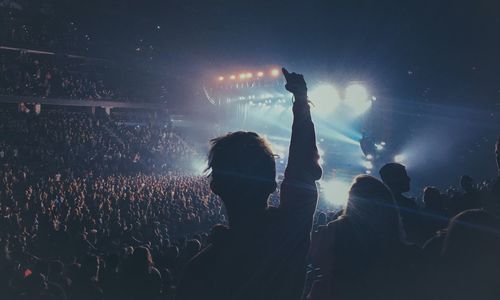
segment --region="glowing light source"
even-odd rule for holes
[[[310,99],[318,109],[317,110],[319,113],[326,114],[333,112],[340,102],[340,98],[338,93],[334,86],[327,84],[323,84],[314,88],[310,93]]]
[[[362,164],[367,170],[369,170],[373,169],[373,165],[371,161],[363,161]]]
[[[233,80],[237,79],[236,78],[236,75],[230,75],[230,79]]]
[[[245,73],[241,73],[239,76],[240,79],[245,79],[246,78],[246,74]]]
[[[334,179],[330,181],[324,181],[320,182],[323,194],[326,200],[327,201],[335,206],[344,206],[347,202],[350,188],[350,184],[344,181]]]
[[[219,81],[223,81],[224,79],[224,77],[223,76],[219,76],[218,79]]]
[[[359,84],[351,84],[346,88],[345,97],[345,104],[349,106],[353,110],[355,114],[361,114],[365,112],[369,109],[373,102],[368,98],[368,93],[365,87]]]
[[[397,154],[399,155],[395,155],[394,158],[394,162],[399,163],[404,163],[406,159],[406,156],[403,154]]]
[[[368,154],[367,156],[366,154],[366,159],[368,160],[372,160],[373,159],[373,155],[372,154]]]
[[[377,151],[382,151],[384,149],[384,145],[380,144],[374,144],[375,147]]]
[[[264,73],[260,71],[257,73],[258,78],[259,77],[263,77],[264,75]]]
[[[249,79],[247,78],[252,78],[253,76],[253,74],[251,73],[246,73],[246,78]]]
[[[277,69],[272,69],[270,72],[271,76],[276,77],[280,74],[280,71]]]

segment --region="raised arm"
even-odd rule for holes
[[[285,87],[289,92],[293,93],[295,99],[293,105],[293,120],[288,162],[283,182],[281,188],[280,207],[293,207],[302,208],[304,213],[313,213],[316,205],[317,197],[317,191],[315,181],[321,178],[322,172],[319,162],[319,156],[316,141],[314,125],[311,118],[309,103],[307,97],[307,87],[304,79],[302,75],[294,73],[290,73],[283,67],[283,73],[287,82]]]

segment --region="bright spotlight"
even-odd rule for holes
[[[246,74],[245,73],[241,73],[239,76],[240,79],[245,79],[246,78]]]
[[[312,101],[317,108],[318,112],[326,114],[333,112],[337,106],[340,102],[340,98],[338,93],[334,86],[327,84],[323,84],[314,88],[310,93],[310,97]]]
[[[223,76],[219,76],[218,79],[219,81],[223,81],[224,79],[224,77]]]
[[[394,162],[399,163],[404,163],[406,159],[406,156],[402,154],[397,154],[399,155],[395,155],[394,158]]]
[[[363,167],[364,167],[368,170],[369,170],[373,169],[373,165],[371,161],[363,161],[362,163]]]
[[[251,73],[246,73],[246,78],[252,78],[253,76],[253,74]]]
[[[280,73],[281,72],[277,69],[272,69],[270,73],[272,75],[270,76],[277,77]]]
[[[330,181],[322,181],[321,184],[322,191],[326,201],[336,206],[344,206],[347,202],[350,188],[350,184],[346,182],[334,179]]]
[[[260,71],[257,73],[258,78],[259,77],[263,77],[264,75],[264,73]]]
[[[377,151],[382,151],[384,149],[384,145],[380,144],[374,144],[375,147]]]
[[[373,159],[373,155],[372,154],[368,154],[367,156],[366,154],[366,159],[368,160],[372,160]]]
[[[346,88],[345,97],[345,103],[353,110],[355,114],[361,114],[365,112],[369,109],[373,102],[368,98],[368,93],[365,87],[359,84],[351,84]]]

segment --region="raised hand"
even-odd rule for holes
[[[285,88],[290,92],[294,94],[296,98],[301,97],[307,97],[307,88],[306,83],[302,74],[293,73],[289,73],[285,68],[282,68],[282,71],[287,82],[286,83]]]

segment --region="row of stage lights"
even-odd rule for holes
[[[220,82],[222,82],[226,80],[226,79],[231,80],[238,80],[236,79],[243,80],[247,80],[251,79],[255,77],[258,78],[262,78],[267,74],[262,71],[258,71],[260,72],[253,73],[249,72],[243,73],[238,74],[240,75],[232,74],[226,78],[227,77],[221,76],[220,76],[216,79]],[[276,68],[272,69],[271,69],[268,73],[270,77],[275,78],[279,76],[280,74],[280,70]]]

